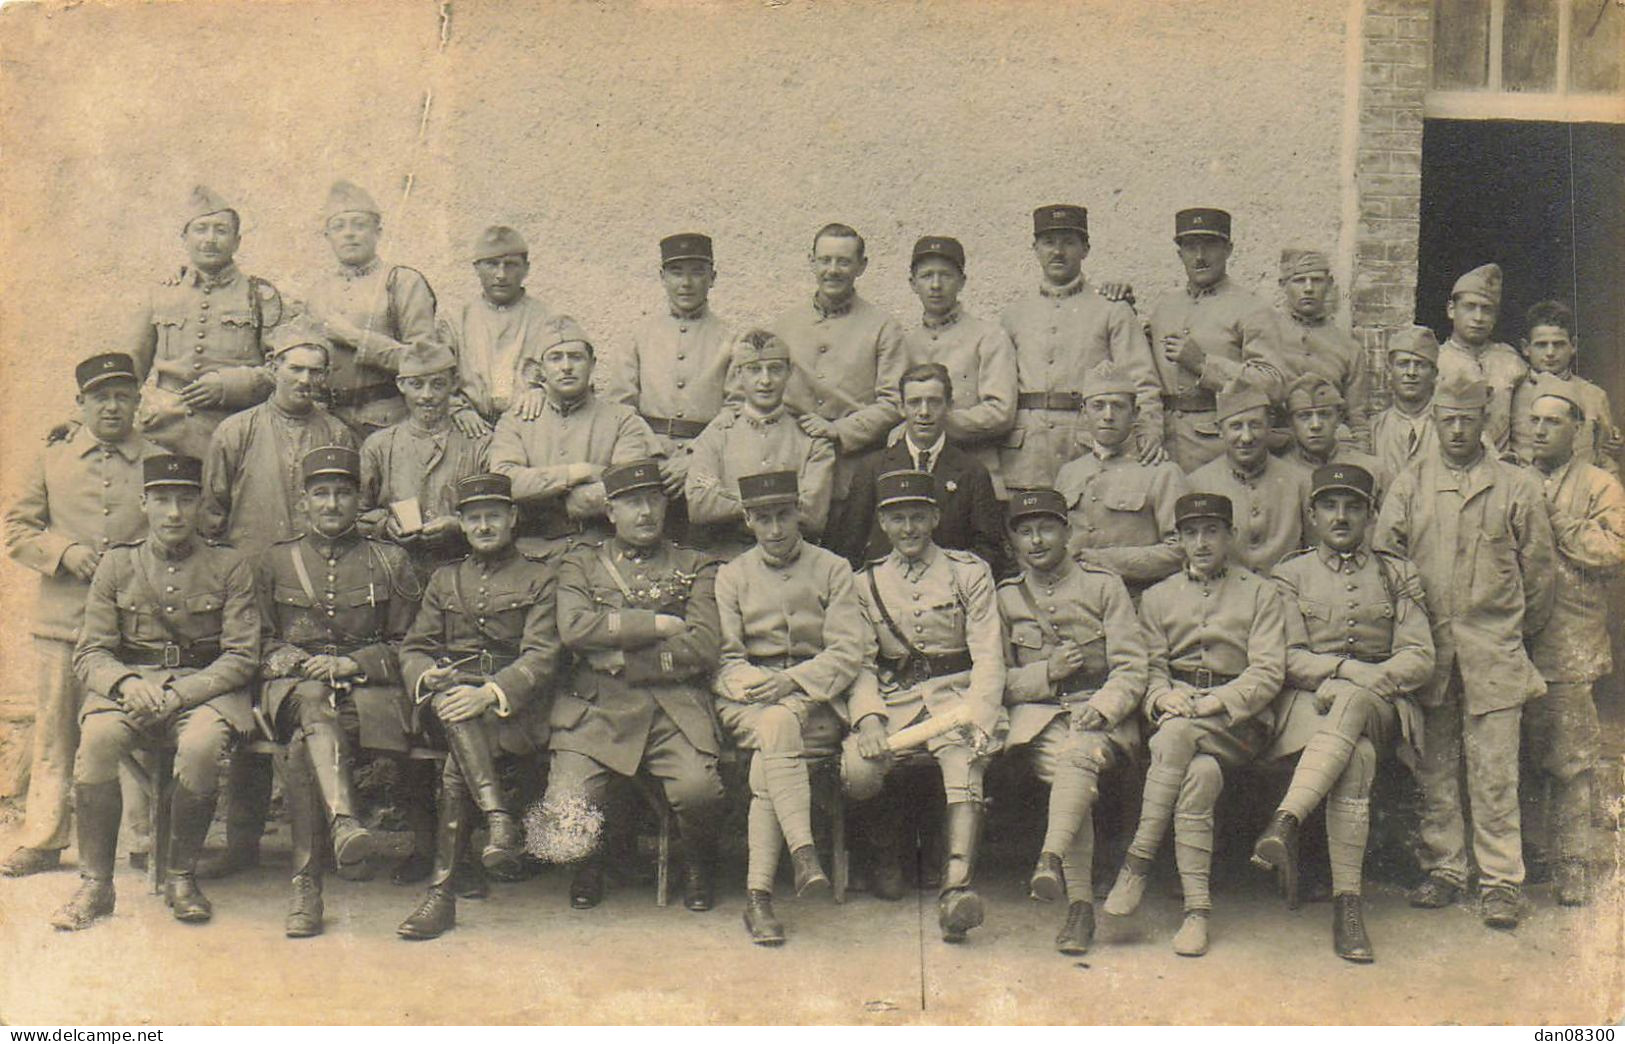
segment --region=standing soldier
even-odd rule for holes
[[[405,266],[384,264],[376,252],[382,228],[381,209],[365,190],[342,179],[331,187],[324,213],[324,233],[338,263],[311,286],[304,304],[307,315],[333,345],[328,400],[335,414],[354,429],[358,440],[401,419],[407,413],[394,382],[400,356],[411,343],[436,338],[436,297],[421,273]]]
[[[659,448],[647,424],[628,405],[599,399],[591,386],[596,352],[579,326],[569,317],[557,317],[536,365],[546,392],[545,406],[533,420],[511,410],[499,420],[487,455],[492,472],[509,476],[520,513],[517,547],[528,557],[550,559],[562,553],[571,541],[584,533],[592,539],[603,536],[606,501],[602,479],[605,467],[655,455]]]
[[[1010,338],[998,324],[965,314],[958,303],[965,282],[965,252],[959,241],[948,237],[923,237],[913,246],[909,284],[923,305],[922,326],[904,336],[903,349],[907,364],[938,363],[946,368],[957,390],[959,404],[949,411],[943,425],[949,440],[979,461],[989,471],[999,498],[1006,497],[998,451],[1014,421],[1017,389],[1016,357]]]
[[[958,728],[932,737],[927,744],[941,771],[946,803],[946,854],[937,909],[943,941],[957,943],[983,921],[983,903],[974,888],[974,872],[984,816],[983,775],[1006,723],[1002,710],[1005,669],[994,581],[987,563],[969,552],[937,547],[932,537],[939,515],[935,480],[925,472],[905,471],[882,475],[876,483],[879,518],[892,549],[886,557],[865,567],[857,579],[858,595],[877,646],[878,685],[875,676],[860,677],[849,706],[855,729],[843,745],[843,776],[848,793],[860,803],[879,799],[869,815],[869,845],[876,860],[876,895],[900,899],[903,891],[898,852],[902,816],[894,796],[882,794],[895,756],[887,741],[907,727],[945,717],[961,723]]]
[[[1578,347],[1573,310],[1559,301],[1551,300],[1536,303],[1528,312],[1523,349],[1532,371],[1514,394],[1512,408],[1511,447],[1522,461],[1533,461],[1532,403],[1554,382],[1563,387],[1557,394],[1578,396],[1585,417],[1574,443],[1574,459],[1618,474],[1621,434],[1614,421],[1607,393],[1598,385],[1580,376],[1575,369]]]
[[[1436,383],[1439,347],[1435,334],[1427,327],[1413,325],[1390,335],[1387,351],[1388,386],[1392,394],[1392,404],[1371,417],[1372,451],[1390,476],[1396,476],[1418,459],[1429,459],[1438,453],[1438,437],[1433,421],[1432,401]]]
[[[1132,384],[1138,410],[1130,453],[1145,464],[1164,461],[1162,408],[1157,381],[1143,327],[1129,303],[1105,297],[1082,275],[1082,265],[1090,250],[1086,208],[1057,204],[1037,208],[1033,213],[1033,250],[1042,274],[1038,288],[1007,307],[1000,320],[1013,343],[1017,359],[1018,387],[1016,420],[1001,452],[1004,485],[1010,489],[1045,488],[1055,485],[1057,472],[1086,446],[1089,433],[1080,426],[1080,396],[1088,371],[1105,362],[1113,362]]]
[[[1029,888],[1033,898],[1051,902],[1066,896],[1069,908],[1055,944],[1059,952],[1075,955],[1087,952],[1095,931],[1092,877],[1094,842],[1093,812],[1101,773],[1130,762],[1140,742],[1137,715],[1147,684],[1147,649],[1135,608],[1121,579],[1105,567],[1069,558],[1067,504],[1055,491],[1033,490],[1013,495],[1008,513],[1012,542],[1024,573],[999,583],[997,596],[1007,642],[1005,699],[1011,716],[1007,747],[1028,745],[1035,772],[1050,788],[1047,830]]]
[[[1126,917],[1138,908],[1155,855],[1172,819],[1175,853],[1183,893],[1184,920],[1172,943],[1176,954],[1199,957],[1208,951],[1210,906],[1209,881],[1214,840],[1214,809],[1223,785],[1222,769],[1252,762],[1269,744],[1272,702],[1280,691],[1285,669],[1286,637],[1279,595],[1274,585],[1232,561],[1232,505],[1222,494],[1194,493],[1181,497],[1176,510],[1186,568],[1144,592],[1140,610],[1149,649],[1149,682],[1143,709],[1156,730],[1149,741],[1151,760],[1145,781],[1140,819],[1122,869],[1103,907],[1107,914]]]
[[[1419,694],[1424,716],[1424,741],[1418,776],[1424,798],[1420,824],[1421,863],[1429,878],[1409,896],[1412,906],[1438,908],[1450,905],[1467,886],[1468,862],[1460,780],[1464,756],[1466,785],[1472,809],[1473,853],[1480,874],[1481,916],[1487,926],[1510,930],[1518,925],[1523,868],[1517,786],[1522,705],[1547,689],[1524,645],[1546,627],[1553,605],[1556,563],[1546,501],[1534,473],[1496,458],[1483,443],[1493,393],[1486,381],[1458,376],[1442,381],[1433,399],[1440,452],[1403,472],[1384,500],[1372,546],[1410,558],[1419,567],[1437,655],[1433,678]]]
[[[1287,638],[1286,685],[1276,704],[1276,738],[1268,757],[1301,755],[1286,794],[1254,852],[1253,863],[1282,874],[1289,905],[1297,906],[1298,832],[1300,825],[1323,800],[1333,885],[1333,948],[1339,957],[1364,964],[1375,958],[1363,921],[1361,875],[1370,820],[1369,797],[1382,748],[1397,746],[1406,763],[1415,766],[1415,741],[1421,730],[1420,712],[1407,697],[1430,681],[1435,652],[1415,566],[1387,552],[1370,552],[1365,539],[1376,509],[1375,477],[1356,465],[1330,464],[1313,472],[1312,508],[1320,541],[1315,547],[1287,557],[1275,568],[1274,579],[1281,591]]]
[[[1542,381],[1542,395],[1533,402],[1530,422],[1535,473],[1543,485],[1557,548],[1557,582],[1551,622],[1534,639],[1531,656],[1547,683],[1547,695],[1530,706],[1526,720],[1525,759],[1533,768],[1538,807],[1546,804],[1539,792],[1543,784],[1550,787],[1549,839],[1556,858],[1555,893],[1561,905],[1583,905],[1588,899],[1586,865],[1593,768],[1598,752],[1599,726],[1593,688],[1597,679],[1612,672],[1608,622],[1611,591],[1625,561],[1625,493],[1618,479],[1579,458],[1575,445],[1584,428],[1579,418],[1585,391]],[[1526,835],[1538,835],[1543,814],[1525,829]]]
[[[1491,390],[1483,434],[1495,449],[1507,449],[1510,437],[1512,400],[1517,388],[1528,376],[1529,368],[1522,356],[1510,345],[1492,340],[1502,298],[1503,277],[1499,265],[1487,264],[1465,273],[1454,284],[1446,311],[1453,330],[1439,352],[1438,375],[1440,383],[1463,379],[1484,381]]]
[[[1231,559],[1265,576],[1283,557],[1303,546],[1305,533],[1309,532],[1308,508],[1311,471],[1293,460],[1274,457],[1268,449],[1270,399],[1263,391],[1240,380],[1220,392],[1214,415],[1220,426],[1225,454],[1188,475],[1188,484],[1193,491],[1223,495],[1234,510],[1233,542],[1227,546]]]
[[[1082,455],[1063,466],[1056,478],[1056,492],[1065,499],[1070,517],[1069,545],[1081,560],[1117,572],[1135,599],[1147,587],[1179,570],[1182,560],[1174,519],[1174,504],[1187,490],[1185,477],[1176,464],[1166,459],[1154,464],[1143,464],[1131,451],[1138,416],[1137,387],[1127,372],[1107,360],[1085,375],[1081,393],[1089,447]]]
[[[800,526],[810,540],[822,536],[829,513],[835,454],[831,442],[807,435],[783,405],[784,394],[793,369],[786,343],[766,330],[754,329],[742,334],[733,346],[734,382],[743,399],[722,405],[719,413],[685,452],[685,488],[688,518],[687,542],[728,559],[750,548],[753,538],[747,523],[747,511],[738,490],[741,477],[783,469],[797,475]]]
[[[661,441],[662,469],[669,490],[683,491],[695,440],[721,410],[729,389],[731,331],[727,323],[709,310],[708,295],[717,278],[711,238],[701,233],[684,233],[664,237],[659,244],[661,263],[659,276],[668,301],[664,313],[652,316],[635,332],[629,349],[609,375],[608,397],[636,409]],[[686,540],[686,500],[680,495],[668,511],[667,530],[674,538]]]
[[[361,447],[362,521],[369,534],[391,540],[409,551],[420,578],[426,579],[435,567],[461,557],[466,551],[455,507],[455,486],[463,478],[485,470],[489,436],[471,436],[453,422],[451,409],[458,364],[450,349],[436,342],[420,342],[402,355],[396,380],[408,408],[407,419],[369,436]]]
[[[1323,252],[1298,248],[1283,249],[1279,273],[1284,306],[1270,311],[1273,358],[1287,387],[1306,375],[1319,375],[1335,388],[1343,405],[1343,428],[1337,440],[1351,449],[1365,450],[1370,447],[1369,410],[1371,383],[1366,351],[1352,335],[1335,323],[1334,283],[1329,257]]]
[[[109,353],[83,360],[75,369],[81,420],[63,438],[47,444],[26,479],[22,493],[5,514],[5,540],[12,559],[41,574],[33,628],[37,691],[26,815],[18,846],[0,866],[5,876],[22,876],[56,868],[69,839],[69,804],[74,753],[79,741],[78,719],[85,692],[73,671],[73,644],[80,629],[88,587],[100,559],[115,545],[140,539],[147,525],[141,504],[141,461],[162,451],[135,432],[135,417],[142,397],[133,361],[126,353]]]
[[[898,381],[906,365],[898,323],[856,293],[856,282],[867,266],[864,239],[852,228],[842,224],[827,224],[816,233],[808,259],[818,287],[811,300],[780,316],[769,328],[788,344],[796,375],[785,398],[807,434],[834,442],[838,456],[831,493],[837,516],[845,511],[844,505],[857,464],[864,452],[882,443],[899,418]]]
[[[211,919],[212,907],[195,881],[196,862],[213,815],[220,760],[232,738],[253,729],[250,686],[259,660],[259,628],[251,565],[233,550],[203,541],[197,534],[203,470],[196,458],[155,454],[143,460],[143,504],[149,534],[141,543],[112,546],[95,569],[73,667],[86,691],[73,780],[82,881],[74,897],[51,917],[55,928],[80,931],[114,910],[113,866],[122,809],[118,772],[120,761],[139,745],[166,742],[176,744],[166,901],[175,919],[193,924]]]
[[[685,849],[685,907],[696,912],[709,910],[714,902],[712,874],[723,791],[717,769],[719,742],[707,681],[719,660],[718,612],[715,591],[717,560],[664,539],[662,528],[667,501],[658,460],[649,458],[607,468],[602,479],[614,536],[598,544],[584,544],[569,551],[559,565],[558,604],[559,635],[576,657],[571,689],[558,695],[553,705],[549,802],[558,807],[584,803],[589,809],[603,810],[612,776],[632,777],[642,768],[659,780],[679,825]],[[585,910],[600,903],[603,891],[603,856],[596,852],[579,866],[571,890],[572,907]]]
[[[529,386],[524,374],[524,362],[535,359],[551,331],[552,315],[545,306],[527,293],[524,284],[529,272],[528,247],[520,233],[505,225],[491,225],[475,239],[471,253],[473,266],[481,287],[480,298],[453,311],[445,326],[455,359],[457,381],[451,411],[451,418],[460,430],[471,437],[488,434],[501,415],[513,406],[527,419],[534,419],[542,406],[542,392]]]
[[[1224,453],[1216,414],[1216,393],[1243,374],[1271,400],[1280,394],[1282,379],[1273,357],[1270,310],[1258,297],[1234,283],[1226,273],[1232,249],[1230,213],[1219,209],[1193,208],[1176,213],[1174,241],[1188,280],[1184,291],[1163,298],[1150,314],[1151,354],[1161,388],[1167,451],[1187,474]]]
[[[1375,496],[1378,503],[1391,478],[1391,473],[1375,456],[1339,438],[1338,433],[1349,416],[1348,405],[1339,389],[1322,374],[1310,372],[1297,377],[1287,390],[1285,405],[1292,431],[1293,444],[1285,456],[1311,472],[1329,463],[1352,464],[1371,474],[1375,482]]]
[[[457,482],[456,514],[472,552],[464,561],[443,565],[431,579],[416,618],[400,649],[404,683],[420,702],[427,699],[447,736],[450,749],[444,768],[433,873],[425,900],[396,930],[403,939],[436,938],[455,925],[454,877],[477,814],[483,816],[489,833],[480,864],[496,873],[513,876],[522,842],[522,830],[498,775],[498,759],[523,758],[539,777],[547,742],[547,704],[543,687],[557,668],[560,645],[555,615],[556,589],[552,569],[518,555],[513,536],[518,516],[507,477],[478,473]]]
[[[139,319],[131,351],[138,377],[149,384],[141,420],[144,435],[169,450],[202,458],[215,428],[229,414],[261,402],[271,389],[262,367],[266,353],[265,334],[283,319],[283,303],[275,287],[266,280],[240,272],[233,259],[241,240],[241,217],[229,203],[201,184],[193,189],[184,210],[181,236],[191,262],[153,289]]]
[[[782,471],[740,477],[738,492],[757,545],[718,570],[716,585],[723,657],[716,683],[718,716],[740,749],[753,751],[749,773],[752,797],[749,811],[746,928],[754,944],[779,945],[786,937],[770,902],[781,850],[789,845],[797,897],[827,890],[830,886],[813,842],[807,753],[837,751],[845,725],[847,693],[863,668],[873,669],[872,646],[850,569],[837,554],[802,541],[796,472]]]
[[[270,547],[259,559],[258,594],[263,630],[261,709],[277,740],[286,745],[293,848],[292,899],[284,930],[289,937],[310,937],[322,931],[322,870],[326,837],[339,868],[357,865],[369,856],[373,841],[361,823],[351,775],[357,749],[401,755],[403,777],[415,768],[403,762],[415,731],[394,648],[411,622],[420,590],[404,550],[364,536],[356,524],[360,505],[360,461],[349,447],[322,447],[309,452],[301,463],[306,534]],[[418,786],[413,796],[427,807],[433,787]]]

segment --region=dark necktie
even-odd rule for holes
[[[920,450],[918,458],[918,470],[924,472],[930,472],[931,456],[931,450]]]

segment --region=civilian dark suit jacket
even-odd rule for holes
[[[995,496],[991,478],[985,466],[949,442],[932,468],[942,517],[933,535],[938,546],[971,551],[984,559],[998,578],[1012,573],[1005,549],[1002,506]],[[890,553],[890,544],[878,524],[875,502],[875,479],[886,472],[912,469],[914,464],[904,438],[866,457],[858,464],[848,498],[833,505],[823,544],[844,557],[856,568]]]

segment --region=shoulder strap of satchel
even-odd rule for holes
[[[1033,615],[1036,621],[1050,630],[1054,629],[1047,616],[1041,611],[1036,599],[1027,585],[1024,576],[1015,583],[1027,608]]]
[[[481,623],[479,617],[472,613],[469,609],[465,598],[461,573],[461,567],[463,563],[459,562],[454,566],[452,574],[453,592],[459,613],[472,624],[481,637],[488,641],[504,645],[509,644],[507,640],[491,634]]]
[[[625,599],[632,600],[633,595],[629,586],[615,564],[606,546],[600,546],[598,550],[598,558]]]
[[[314,607],[317,601],[316,593],[301,552],[303,541],[289,545],[290,558],[298,581],[307,598]]]
[[[159,608],[159,599],[157,586],[148,572],[141,556],[142,547],[138,546],[131,549],[132,565],[136,576],[146,589],[146,595],[153,601],[155,610]],[[190,645],[191,639],[181,636],[174,630],[170,620],[163,612],[154,611],[152,618],[165,633],[171,641],[178,645],[185,646]]]
[[[865,569],[871,593],[882,622],[904,648],[910,657],[919,657],[924,656],[904,635],[889,612],[877,584],[874,565],[870,564]]]

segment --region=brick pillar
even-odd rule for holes
[[[1420,221],[1423,103],[1431,73],[1432,0],[1367,0],[1362,23],[1361,79],[1355,173],[1358,213],[1355,241],[1355,271],[1350,303],[1353,332],[1371,354],[1378,398],[1386,403],[1385,351],[1388,331],[1414,321]]]

